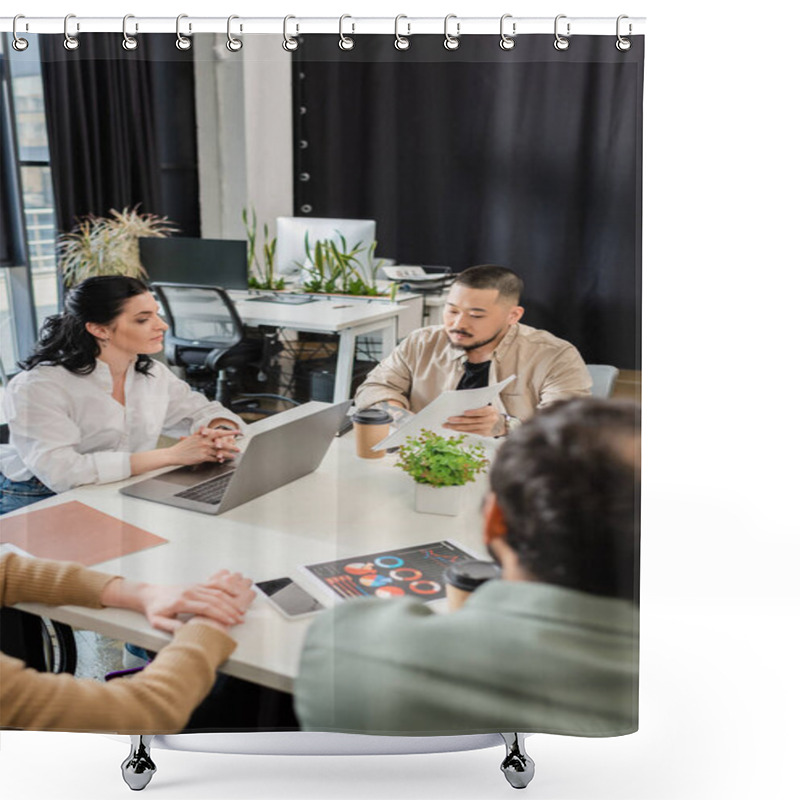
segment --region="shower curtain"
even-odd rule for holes
[[[416,36],[405,51],[390,36],[355,36],[355,48],[339,47],[339,36],[304,34],[291,54],[280,47],[280,36],[246,36],[244,48],[226,48],[226,36],[195,34],[191,49],[178,50],[172,34],[139,36],[139,48],[122,50],[118,34],[85,34],[77,51],[63,49],[63,36],[43,35],[39,38],[56,212],[59,231],[68,232],[83,215],[103,216],[126,207],[168,217],[188,237],[246,240],[249,214],[256,212],[256,235],[269,246],[275,216],[376,220],[377,256],[400,264],[445,267],[455,273],[484,263],[512,268],[524,280],[522,323],[554,334],[577,347],[585,362],[640,370],[643,36],[629,50],[618,50],[614,36],[574,36],[566,49],[555,48],[552,34],[518,36],[512,49],[501,49],[496,36],[462,36],[457,50],[442,47],[442,37]],[[489,730],[613,736],[635,731],[638,725],[638,517],[629,543],[610,559],[627,575],[623,597],[532,581],[496,580],[481,588],[482,610],[430,614],[422,583],[433,584],[444,593],[442,575],[453,553],[441,543],[448,537],[419,542],[411,530],[413,556],[387,545],[375,520],[359,525],[348,475],[325,490],[330,504],[328,530],[308,530],[303,508],[289,507],[260,521],[264,534],[243,559],[234,539],[201,537],[213,550],[203,562],[247,563],[256,582],[273,578],[271,555],[283,563],[292,535],[306,537],[327,556],[312,560],[358,585],[358,597],[316,614],[293,686],[259,685],[226,676],[211,694],[219,703],[198,723],[198,730],[273,730],[293,727],[386,735],[485,733]],[[491,554],[480,547],[479,514],[463,516],[463,538],[474,543],[454,557]],[[328,599],[308,560],[297,563],[299,582]],[[132,501],[116,506],[121,518],[147,530],[147,515],[125,516]],[[374,597],[374,589],[394,585],[404,599]],[[219,708],[246,707],[254,713],[221,719]],[[439,571],[407,591],[432,562]],[[122,557],[99,567],[125,572]],[[258,244],[254,258],[267,265],[267,253]]]

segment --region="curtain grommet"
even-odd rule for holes
[[[192,43],[191,39],[181,33],[180,27],[181,19],[188,18],[188,14],[178,14],[176,21],[176,48],[181,51],[186,51],[191,49]],[[189,22],[189,33],[192,33],[192,26]]]
[[[296,51],[299,45],[296,37],[299,32],[299,26],[295,23],[295,37],[290,36],[288,33],[288,26],[289,20],[296,20],[296,16],[288,15],[284,17],[283,30],[283,34],[284,40],[282,44],[283,49],[288,52],[292,52]]]
[[[70,34],[68,28],[69,20],[77,17],[75,14],[67,14],[64,19],[64,37],[63,46],[66,51],[75,51],[79,46],[79,41],[77,37]],[[76,23],[76,31],[77,33],[80,29],[79,23]]]
[[[621,20],[630,18],[626,15],[621,15],[617,18],[616,25],[616,32],[617,40],[615,45],[619,52],[628,52],[631,48],[632,44],[630,39],[621,35]],[[632,35],[632,25],[629,21],[628,26],[628,36]]]
[[[449,14],[445,17],[444,24],[444,38],[443,45],[447,50],[452,51],[457,50],[460,44],[459,38],[460,34],[460,22],[455,14]],[[455,35],[450,34],[448,30],[448,24],[451,19],[456,19],[456,31]]]
[[[138,41],[134,36],[130,36],[127,31],[127,23],[129,19],[135,19],[134,15],[128,14],[123,17],[122,30],[123,36],[122,47],[127,51],[132,51],[137,49],[138,45]],[[134,30],[138,32],[138,23],[134,23]]]
[[[14,16],[12,26],[13,39],[12,44],[13,49],[19,52],[23,52],[28,48],[29,44],[28,40],[22,37],[18,36],[17,27],[18,20],[27,18],[23,15],[19,14]],[[27,29],[27,22],[26,24],[26,31]]]
[[[345,36],[343,30],[344,19],[352,19],[351,15],[345,14],[339,18],[339,37],[340,37],[338,45],[341,50],[346,51],[350,51],[355,47],[355,42],[352,36]],[[355,32],[355,23],[351,23],[351,34]]]
[[[226,46],[229,51],[233,53],[240,51],[243,47],[243,43],[241,39],[234,37],[231,31],[232,20],[239,19],[238,15],[229,15],[227,22],[227,37]],[[240,34],[242,31],[242,27],[240,24]]]
[[[406,15],[400,14],[395,19],[395,38],[394,47],[399,51],[407,51],[410,47],[410,42],[411,30],[410,23],[406,22],[407,28],[406,36],[401,36],[399,32],[399,21],[402,19],[408,19]]]
[[[559,33],[559,21],[568,17],[564,14],[560,14],[555,17],[554,28],[554,37],[555,35],[554,46],[555,49],[562,52],[567,50],[570,46],[570,42],[568,38],[571,34],[571,23],[567,21],[567,37],[563,36]]]
[[[514,17],[510,14],[503,14],[500,20],[500,38],[499,45],[502,50],[507,51],[512,50],[515,46],[516,43],[514,38],[516,35],[516,22],[512,21],[512,31],[510,35],[505,33],[505,21]]]

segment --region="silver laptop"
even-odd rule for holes
[[[122,494],[214,515],[222,513],[311,473],[318,467],[343,421],[350,404],[350,400],[334,405],[318,402],[310,402],[269,418],[257,426],[266,428],[251,437],[244,452],[233,461],[223,464],[203,464],[178,468],[121,488]]]

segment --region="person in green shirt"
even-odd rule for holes
[[[638,588],[640,408],[634,403],[580,398],[554,404],[512,433],[496,454],[483,511],[484,539],[502,569],[501,578],[484,583],[454,614],[434,614],[428,606],[412,600],[354,600],[318,615],[306,639],[295,689],[295,710],[304,730],[395,735],[444,735],[514,731],[609,737],[630,733],[638,727]]]

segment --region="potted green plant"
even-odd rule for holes
[[[305,239],[306,262],[296,264],[309,275],[303,286],[304,291],[311,293],[337,294],[374,297],[381,296],[389,296],[393,299],[396,292],[394,283],[390,292],[381,291],[377,285],[377,274],[383,262],[374,258],[377,243],[373,242],[368,250],[360,241],[350,249],[344,236],[340,232],[338,242],[331,239],[319,240],[312,245],[307,232]],[[367,269],[363,267],[359,256],[366,252]]]
[[[465,483],[474,481],[477,475],[486,469],[488,462],[483,445],[477,442],[466,443],[466,435],[447,437],[423,429],[417,438],[409,438],[398,450],[399,457],[396,465],[410,475],[415,481],[415,506],[417,511],[447,515],[456,515],[460,512]]]
[[[259,262],[257,252],[257,224],[255,210],[251,209],[250,216],[246,208],[242,212],[242,217],[245,227],[247,239],[247,252],[248,284],[252,289],[271,290],[281,290],[285,288],[285,278],[275,276],[275,257],[277,238],[269,238],[269,229],[267,224],[263,224],[263,240],[262,249],[264,261],[264,268]]]
[[[132,209],[124,208],[121,212],[111,208],[108,218],[91,215],[81,218],[73,230],[58,237],[59,266],[66,286],[73,286],[87,278],[95,276],[119,274],[142,279],[147,279],[147,273],[140,261],[138,243],[139,238],[148,237],[164,238],[179,230],[167,217],[150,214],[141,214],[136,207]]]

